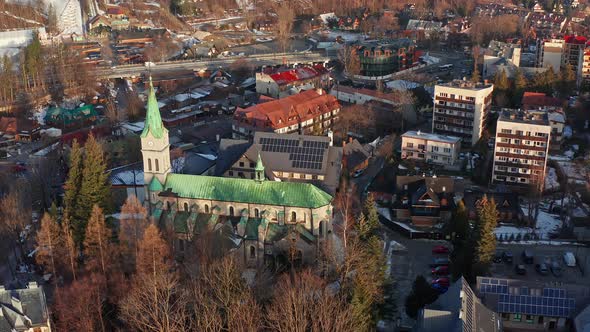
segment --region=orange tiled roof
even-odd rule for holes
[[[247,122],[255,126],[263,127],[282,128],[306,121],[333,110],[339,108],[339,104],[335,97],[321,90],[308,90],[298,94],[252,106],[245,109],[238,108],[236,111],[236,119]]]

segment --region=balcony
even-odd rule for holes
[[[548,137],[530,136],[523,135],[509,134],[499,132],[498,134],[497,132],[497,138],[506,138],[517,139],[533,141],[537,141],[546,142],[548,141]]]
[[[436,95],[435,98],[436,101],[440,100],[450,102],[460,103],[465,104],[470,104],[474,105],[475,103],[475,101],[471,101],[462,99],[457,99],[445,97],[442,97],[438,95]]]
[[[496,143],[497,147],[501,147],[517,149],[535,151],[541,151],[545,152],[546,151],[546,147],[531,146],[522,144],[512,144],[506,143],[498,142]]]

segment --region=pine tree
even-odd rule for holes
[[[79,206],[78,202],[81,183],[82,179],[82,168],[83,152],[76,139],[74,140],[70,154],[70,162],[68,176],[65,183],[65,192],[63,202],[65,209],[64,213],[75,226],[85,223],[86,219],[79,218]]]
[[[51,271],[54,277],[56,276],[59,263],[63,256],[63,246],[60,226],[57,223],[56,219],[52,218],[50,214],[45,213],[42,219],[40,228],[37,233],[36,238],[37,245],[36,260],[39,265],[43,266],[46,271]]]
[[[86,228],[86,232],[84,242],[84,251],[86,266],[89,271],[102,273],[106,277],[113,261],[114,252],[112,249],[112,231],[107,227],[102,208],[95,204],[92,209],[91,217]]]
[[[142,239],[138,245],[137,263],[136,268],[138,274],[149,274],[153,275],[170,270],[171,266],[171,253],[168,245],[155,224],[150,224],[145,231]]]
[[[478,210],[477,236],[477,240],[475,248],[476,262],[480,264],[482,268],[487,268],[491,262],[494,256],[496,248],[496,243],[495,230],[497,226],[497,217],[498,213],[494,199],[489,199],[485,195],[481,202],[481,204]]]
[[[476,64],[472,73],[471,80],[471,81],[475,83],[479,83],[481,79],[481,76],[478,68]]]
[[[453,214],[453,218],[451,222],[451,235],[454,234],[453,238],[453,242],[461,241],[462,242],[466,240],[469,231],[469,227],[468,212],[462,200],[457,204],[457,207]]]
[[[48,29],[52,34],[56,34],[58,31],[58,27],[57,29],[58,23],[58,19],[57,15],[56,10],[52,3],[50,3],[48,7],[47,13]]]
[[[512,96],[513,105],[520,105],[521,103],[522,97],[524,92],[527,87],[528,83],[526,78],[521,69],[517,69],[514,79],[514,88]]]
[[[510,83],[507,76],[507,75],[503,68],[501,71],[497,72],[496,73],[494,77],[494,90],[508,90],[510,87]]]
[[[138,244],[143,237],[145,231],[149,224],[146,210],[135,196],[130,195],[121,209],[121,218],[119,230],[119,241],[121,245],[121,251],[124,259],[123,264],[124,268],[133,268],[136,264],[136,259],[139,248]]]
[[[438,298],[438,294],[436,290],[432,288],[425,278],[421,275],[418,275],[413,283],[411,292],[406,298],[405,302],[405,306],[406,314],[411,317],[416,318],[420,309],[429,304],[434,302]]]
[[[379,226],[379,216],[377,210],[375,201],[372,195],[370,193],[364,203],[363,210],[366,217],[366,220],[368,224],[368,229],[369,233],[366,234],[372,234]]]
[[[76,237],[79,240],[84,233],[86,224],[85,221],[89,218],[92,207],[96,204],[104,211],[109,211],[110,206],[109,197],[110,186],[108,182],[109,175],[106,171],[107,166],[104,157],[104,153],[101,145],[91,133],[85,145],[85,154],[83,162],[82,177],[79,191],[77,212],[75,212],[77,222],[81,221],[81,225],[75,228],[77,232]]]

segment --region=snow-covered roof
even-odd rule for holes
[[[387,88],[397,90],[403,90],[414,89],[421,86],[421,84],[414,82],[406,80],[393,80],[395,81],[390,81],[386,83]]]
[[[323,23],[324,24],[329,24],[327,23],[331,20],[338,20],[338,17],[332,12],[333,13],[328,13],[320,14],[319,16]]]

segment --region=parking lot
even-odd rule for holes
[[[534,246],[528,245],[499,245],[497,249],[501,251],[509,250],[514,256],[514,262],[510,264],[503,262],[492,264],[491,272],[494,277],[515,279],[544,282],[557,282],[590,285],[590,278],[585,277],[582,273],[582,269],[588,272],[588,264],[590,260],[588,248],[579,246],[561,246],[539,245]],[[561,276],[557,277],[550,272],[546,275],[539,274],[535,269],[535,264],[542,263],[546,260],[559,263],[563,272]],[[576,255],[577,267],[569,267],[564,263],[563,254],[568,251]],[[522,255],[524,249],[530,250],[534,256],[534,264],[525,264]],[[526,269],[526,275],[521,275],[517,274],[515,268],[516,264],[523,264]]]

